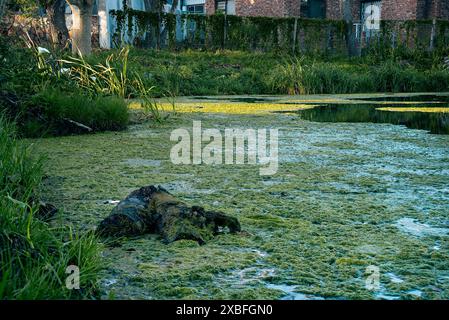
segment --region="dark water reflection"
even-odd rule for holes
[[[403,102],[411,101],[420,102],[434,102],[449,103],[449,96],[447,95],[413,95],[411,96],[389,96],[383,97],[385,96],[377,97],[371,97],[363,98],[365,97],[357,98],[349,98],[349,100],[353,100],[376,101],[380,101]]]
[[[245,103],[249,103],[270,102],[276,102],[280,101],[280,99],[271,97],[270,98],[254,97],[220,97],[208,96],[210,97],[204,96],[196,96],[192,99],[201,100],[224,101],[230,102]]]
[[[389,123],[397,125],[404,125],[409,128],[426,130],[434,134],[449,134],[449,113],[405,112],[396,112],[376,110],[380,105],[353,104],[347,105],[340,105],[325,105],[316,107],[311,109],[297,111],[302,119],[317,122],[340,122],[359,123],[363,122],[382,123]],[[389,105],[381,107],[395,107]]]

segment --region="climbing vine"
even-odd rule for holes
[[[138,46],[178,48],[182,47],[212,49],[233,49],[240,50],[281,51],[317,53],[329,52],[338,53],[347,53],[347,32],[349,27],[345,21],[340,20],[263,17],[244,17],[232,15],[217,14],[213,15],[199,15],[189,14],[175,15],[171,13],[149,12],[131,9],[125,6],[123,10],[113,10],[109,13],[116,19],[116,26],[114,38],[119,45],[124,42]],[[431,47],[440,48],[448,45],[449,21],[438,20],[391,21],[383,20],[381,24],[380,31],[374,41],[365,39],[363,34],[359,34],[357,40],[359,46],[389,54],[394,50],[405,48],[420,48]]]

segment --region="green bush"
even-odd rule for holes
[[[94,131],[119,130],[125,129],[128,123],[128,110],[125,101],[121,98],[111,96],[109,97],[100,96],[94,97],[83,96],[78,93],[69,94],[53,89],[45,89],[45,90],[33,96],[24,106],[22,111],[21,128],[25,136],[35,137],[45,135],[65,135],[75,133],[82,133],[87,131],[86,126]]]
[[[97,67],[102,70],[101,75],[97,73],[98,81],[91,81],[91,75],[85,72],[79,72],[78,77],[90,79],[83,82],[77,80],[75,66],[69,74],[59,58],[62,53],[40,53],[35,43],[29,43],[30,49],[22,48],[12,44],[7,38],[0,36],[0,111],[11,120],[16,120],[20,134],[29,137],[38,137],[46,135],[61,135],[87,132],[89,127],[94,131],[117,130],[125,129],[128,123],[128,112],[126,104],[123,98],[129,86],[129,82],[127,78],[126,65],[119,70],[114,68],[115,64],[127,60],[127,50],[107,60],[103,65]],[[78,71],[88,68],[84,65],[78,67]]]

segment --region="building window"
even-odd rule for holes
[[[216,12],[227,13],[225,14],[231,15],[235,15],[236,13],[235,4],[235,0],[228,0],[226,1],[220,0],[215,2],[216,4]]]
[[[325,18],[326,16],[326,1],[324,0],[301,0],[301,16],[307,18]]]
[[[187,8],[187,12],[190,14],[204,14],[204,5],[188,5]]]
[[[226,6],[226,1],[218,1],[217,6],[217,11],[224,12],[225,12]]]

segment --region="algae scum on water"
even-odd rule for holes
[[[92,230],[109,213],[116,203],[138,187],[151,184],[163,186],[181,200],[191,205],[198,204],[209,210],[218,210],[239,218],[244,232],[237,235],[222,234],[201,246],[192,241],[179,241],[166,245],[155,235],[123,239],[106,247],[103,253],[104,267],[100,285],[103,298],[164,299],[356,299],[449,299],[449,136],[429,134],[423,130],[413,130],[389,123],[349,122],[318,122],[302,119],[290,105],[284,109],[279,104],[301,104],[299,109],[314,110],[304,104],[340,103],[341,97],[322,97],[302,97],[276,98],[274,112],[291,110],[296,113],[267,113],[268,105],[261,106],[264,112],[242,111],[251,102],[245,101],[220,113],[219,106],[208,113],[212,100],[184,100],[186,113],[180,105],[179,113],[160,125],[144,124],[134,125],[124,132],[42,139],[34,142],[40,152],[47,155],[46,178],[43,193],[48,200],[63,209],[58,223],[71,224],[76,229]],[[279,128],[279,169],[276,175],[267,177],[259,176],[259,166],[243,165],[173,165],[170,160],[170,131],[180,128],[192,129],[192,120],[201,120],[203,128],[247,128],[260,129]],[[370,291],[366,286],[369,266],[379,267],[380,285]],[[379,107],[389,107],[381,101],[373,101]]]

